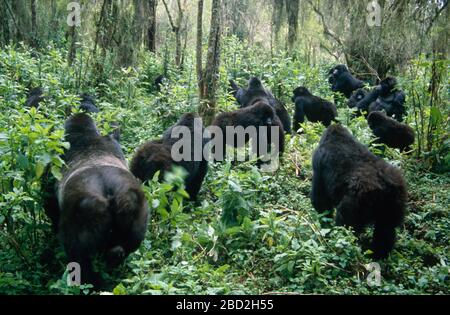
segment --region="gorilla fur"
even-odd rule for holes
[[[319,97],[312,95],[309,90],[305,87],[298,87],[293,91],[293,95],[292,99],[295,104],[294,127],[292,128],[296,131],[300,128],[300,124],[304,122],[305,114],[309,121],[314,122],[320,122],[327,127],[331,124],[331,121],[335,120],[338,114],[337,111],[336,106],[332,103]]]
[[[37,108],[41,102],[45,99],[44,94],[44,93],[41,87],[37,87],[30,90],[27,96],[27,99],[25,105],[27,107],[33,107]]]
[[[148,142],[141,146],[136,153],[132,160],[130,168],[133,174],[143,182],[152,179],[156,172],[160,170],[160,180],[163,180],[165,171],[170,171],[173,165],[181,166],[186,170],[188,175],[185,180],[186,191],[189,195],[191,200],[196,200],[202,184],[208,170],[208,164],[207,160],[203,158],[203,149],[207,142],[203,135],[204,129],[202,125],[199,129],[194,129],[195,119],[201,119],[197,114],[189,113],[182,116],[179,121],[165,132],[161,140]],[[172,137],[172,130],[176,127],[184,126],[189,128],[192,138],[190,139],[191,149],[191,156],[189,161],[174,161],[172,157],[172,146],[183,138]],[[195,147],[194,137],[203,138],[201,146],[202,161],[195,161],[194,150],[200,149]]]
[[[85,112],[90,113],[98,113],[99,111],[100,110],[96,107],[94,98],[88,94],[84,93],[80,95],[81,100],[80,103],[80,109]]]
[[[64,159],[67,167],[63,173],[63,178],[56,186],[54,193],[47,195],[48,199],[44,201],[47,213],[60,236],[69,262],[76,262],[81,265],[81,282],[99,285],[99,278],[92,268],[92,260],[95,255],[102,254],[109,266],[115,266],[121,263],[127,256],[138,248],[143,240],[147,229],[148,213],[148,204],[139,182],[128,169],[119,143],[110,136],[101,136],[98,131],[93,120],[85,113],[75,115],[68,119],[65,125],[66,141],[70,142],[70,149],[65,152]]]
[[[388,116],[393,117],[398,121],[401,122],[406,111],[404,105],[406,97],[404,92],[400,90],[397,90],[397,80],[392,77],[388,77],[381,81],[379,85],[366,95],[362,100],[358,102],[356,106],[359,112],[369,114],[374,111],[385,111]]]
[[[279,118],[281,122],[286,133],[291,133],[291,120],[288,112],[283,104],[274,97],[272,93],[265,88],[262,83],[258,78],[254,77],[249,80],[247,89],[240,88],[232,79],[230,82],[231,92],[236,99],[242,109],[255,104],[260,101],[264,101],[275,109],[276,114]]]
[[[336,218],[336,224],[351,227],[358,235],[363,231],[364,227],[373,223],[375,228],[373,236],[372,247],[375,258],[383,258],[388,256],[394,246],[396,235],[395,229],[401,225],[404,217],[407,198],[406,184],[400,171],[372,153],[364,146],[354,139],[352,135],[343,127],[337,124],[329,127],[324,134],[316,151],[313,156],[313,178],[311,200],[314,207],[320,213],[337,207]]]
[[[339,92],[345,95],[346,99],[350,98],[352,93],[356,90],[360,88],[364,87],[364,82],[360,80],[355,78],[348,70],[347,66],[343,65],[338,65],[329,71],[328,81],[330,84],[333,92]]]
[[[155,78],[154,83],[154,87],[157,92],[160,92],[162,86],[167,79],[166,78],[164,75],[159,75],[159,76]]]
[[[263,101],[258,101],[253,105],[231,112],[223,113],[218,115],[213,122],[211,126],[218,126],[222,131],[223,136],[225,137],[223,145],[223,153],[225,154],[227,145],[237,147],[236,137],[233,139],[226,138],[226,129],[228,127],[235,127],[240,126],[245,129],[252,126],[256,127],[257,133],[256,137],[260,140],[260,136],[258,127],[268,127],[267,140],[268,148],[270,148],[270,141],[272,138],[270,130],[273,126],[278,127],[279,133],[279,147],[277,152],[271,152],[277,154],[281,154],[284,152],[285,136],[283,125],[272,106]],[[248,137],[245,140],[246,144],[251,139]],[[261,156],[259,148],[258,149],[257,155]],[[219,160],[223,160],[222,156]],[[261,162],[257,162],[260,166]]]
[[[372,130],[374,135],[379,138],[379,142],[386,144],[388,147],[401,149],[399,151],[409,151],[414,143],[415,139],[415,134],[413,129],[407,125],[400,123],[393,119],[387,116],[382,112],[376,111],[371,113],[368,117],[368,122],[369,126]]]
[[[347,104],[349,108],[355,108],[359,102],[363,100],[369,93],[369,91],[368,90],[364,88],[361,88],[354,91],[348,101]]]
[[[385,111],[388,116],[393,118],[400,122],[403,122],[403,117],[406,113],[406,109],[404,106],[406,99],[405,93],[397,88],[397,80],[393,77],[388,77],[380,82],[380,92],[378,97],[376,101],[370,105],[369,109],[369,113],[375,111]]]

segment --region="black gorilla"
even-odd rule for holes
[[[403,151],[411,149],[411,145],[415,142],[415,134],[413,129],[407,125],[400,123],[393,119],[387,116],[383,113],[378,111],[373,111],[368,117],[368,123],[373,132],[376,137],[378,137],[380,142],[383,143],[392,148],[397,148]]]
[[[242,127],[245,129],[249,127],[256,127],[256,139],[252,139],[253,142],[259,143],[258,138],[266,142],[268,150],[270,147],[270,142],[272,138],[271,127],[276,127],[278,130],[279,138],[277,139],[278,143],[278,148],[275,146],[276,151],[271,153],[281,155],[284,151],[285,139],[285,135],[282,123],[272,107],[267,103],[263,101],[259,101],[252,105],[232,112],[224,113],[218,115],[213,122],[211,126],[216,126],[220,128],[225,139],[224,139],[222,151],[224,155],[222,156],[217,156],[220,154],[215,153],[215,160],[223,160],[226,152],[226,145],[233,146],[236,148],[240,146],[237,141],[237,135],[235,135],[231,138],[227,137],[226,131],[227,127]],[[265,153],[258,145],[256,149],[258,157]],[[259,127],[267,127],[267,134],[260,134],[260,130],[262,132]],[[246,144],[250,140],[250,136],[246,135],[245,142]],[[262,164],[259,160],[258,165]]]
[[[354,139],[350,133],[343,127],[337,124],[329,127],[324,134],[313,157],[313,179],[311,196],[312,204],[319,213],[337,207],[336,224],[352,227],[357,234],[361,233],[366,225],[375,224],[372,248],[375,258],[383,258],[387,256],[394,246],[396,234],[395,230],[403,221],[407,196],[406,185],[400,171],[374,155],[364,146]]]
[[[305,87],[298,87],[293,91],[294,97],[293,95],[292,100],[295,104],[294,127],[292,128],[296,131],[300,128],[300,124],[304,122],[305,114],[309,121],[314,122],[322,122],[325,126],[329,126],[333,120],[337,117],[337,110],[334,104],[319,97],[312,95],[309,90]]]
[[[231,91],[234,97],[235,97],[241,108],[251,106],[260,101],[264,101],[275,109],[276,113],[280,120],[286,133],[291,133],[291,122],[289,114],[284,105],[274,97],[272,93],[266,89],[258,78],[254,77],[249,80],[247,89],[240,88],[233,80],[230,80]]]
[[[403,117],[406,113],[406,109],[404,105],[406,100],[406,96],[405,93],[397,88],[397,80],[392,77],[388,77],[380,82],[380,90],[379,95],[375,102],[369,106],[369,113],[373,111],[385,111],[388,116],[392,117],[401,123],[403,121]]]
[[[160,92],[162,86],[167,79],[166,78],[164,75],[160,75],[156,77],[154,81],[154,87],[157,92]]]
[[[165,132],[161,140],[148,142],[139,148],[131,163],[131,172],[138,178],[144,182],[153,178],[156,172],[160,170],[160,181],[164,178],[164,171],[170,171],[172,165],[182,166],[187,172],[187,177],[185,180],[186,191],[192,200],[196,199],[208,170],[208,162],[203,156],[203,149],[208,140],[203,136],[204,130],[200,118],[197,114],[189,113],[182,116],[179,121]],[[172,156],[172,146],[184,138],[181,136],[172,136],[173,128],[186,126],[190,131],[191,136],[186,144],[191,146],[191,154],[187,160],[175,161]],[[196,158],[195,154],[195,150],[199,150]],[[196,143],[196,138],[200,143]]]
[[[44,202],[48,216],[52,219],[53,226],[59,233],[68,257],[69,262],[76,262],[80,264],[82,283],[99,284],[99,278],[92,268],[92,259],[97,254],[103,254],[107,263],[112,266],[120,264],[128,255],[139,247],[144,238],[147,229],[148,213],[147,201],[141,189],[139,181],[129,171],[119,143],[110,136],[101,136],[93,120],[85,113],[75,115],[68,119],[65,125],[66,141],[70,142],[70,149],[65,152],[64,159],[67,166],[63,174],[63,178],[57,185],[53,194],[49,194]]]
[[[95,104],[95,100],[94,99],[91,95],[84,93],[80,95],[81,102],[80,100],[80,109],[85,112],[90,113],[97,113],[100,111],[99,110]]]
[[[361,88],[354,91],[348,101],[347,104],[349,108],[355,108],[359,102],[363,100],[369,93],[369,91],[364,88]]]
[[[45,99],[44,94],[44,93],[41,87],[37,87],[30,90],[27,96],[27,99],[25,105],[27,107],[33,107],[37,108],[39,106],[40,102],[44,100]]]
[[[364,86],[364,82],[356,78],[349,72],[348,68],[344,65],[338,65],[330,70],[329,73],[328,81],[330,84],[333,92],[339,92],[345,95],[347,99],[351,97],[352,92]]]
[[[406,112],[404,105],[406,97],[404,92],[397,89],[397,80],[392,77],[388,77],[381,81],[379,86],[376,87],[370,92],[360,101],[358,102],[356,106],[359,112],[369,114],[374,111],[385,111],[388,116],[393,117],[400,122],[403,120],[403,116]]]

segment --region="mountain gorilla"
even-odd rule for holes
[[[337,124],[329,127],[324,134],[316,151],[313,156],[313,178],[311,200],[314,207],[320,213],[337,207],[336,224],[352,227],[357,234],[361,233],[366,225],[375,224],[372,248],[375,258],[386,258],[394,246],[396,234],[395,228],[400,226],[404,217],[407,194],[405,182],[400,171],[374,155],[364,146],[354,139],[350,133],[343,127]]]
[[[27,96],[27,99],[25,103],[25,106],[29,108],[31,107],[35,107],[36,108],[39,106],[40,102],[44,100],[45,99],[43,90],[41,87],[37,87],[30,90]]]
[[[212,123],[212,126],[216,126],[220,128],[224,137],[225,137],[222,150],[223,156],[218,156],[219,154],[215,151],[215,156],[216,160],[223,160],[226,152],[226,146],[233,146],[236,148],[249,142],[250,137],[247,133],[245,136],[245,143],[238,144],[236,133],[232,138],[227,137],[226,127],[242,127],[245,129],[249,127],[256,127],[256,139],[252,138],[252,141],[256,141],[257,145],[256,150],[257,156],[259,157],[268,152],[271,148],[272,141],[271,127],[275,127],[278,128],[278,148],[275,144],[275,152],[271,152],[280,155],[284,152],[285,136],[283,125],[272,106],[263,101],[259,101],[252,105],[232,112],[219,114]],[[259,145],[261,140],[266,142],[268,150],[264,152]],[[267,134],[261,134],[262,130],[257,127],[267,127]],[[261,161],[258,161],[258,166],[262,165]]]
[[[157,92],[160,92],[162,86],[167,79],[166,78],[164,75],[158,75],[154,81],[154,87]]]
[[[127,168],[125,159],[119,143],[110,136],[101,136],[93,121],[87,114],[82,113],[75,115],[68,119],[65,125],[66,141],[70,142],[70,149],[65,152],[64,159],[67,166],[63,174],[63,178],[56,186],[53,194],[49,194],[44,202],[48,216],[52,219],[54,228],[59,232],[69,262],[76,262],[81,265],[81,283],[90,283],[97,286],[100,282],[98,275],[92,270],[92,260],[96,254],[101,254],[109,265],[114,267],[121,263],[128,255],[139,247],[144,238],[147,229],[148,213],[147,201],[138,181]]]
[[[254,77],[249,80],[247,89],[240,88],[233,80],[230,80],[231,91],[234,97],[235,97],[241,108],[244,108],[255,104],[260,101],[264,101],[275,109],[276,113],[280,120],[286,133],[291,133],[291,122],[289,114],[284,105],[274,97],[272,93],[266,89],[264,87],[259,79]]]
[[[156,172],[160,170],[160,180],[163,180],[165,171],[170,171],[173,165],[182,166],[187,172],[187,177],[185,180],[186,191],[189,195],[191,200],[196,200],[202,184],[208,170],[208,162],[203,155],[203,150],[208,140],[203,136],[204,128],[201,123],[200,117],[197,114],[189,113],[182,116],[178,122],[164,133],[161,140],[148,142],[140,147],[133,158],[130,167],[133,174],[143,182],[152,179]],[[187,127],[190,132],[191,137],[185,145],[190,145],[191,150],[189,158],[179,161],[175,161],[172,156],[172,147],[178,142],[185,140],[182,136],[176,136],[171,134],[175,127]],[[200,150],[196,159],[195,150]],[[199,138],[200,143],[196,143]]]
[[[376,111],[371,113],[368,117],[368,122],[369,126],[372,130],[375,136],[379,138],[379,142],[386,144],[388,147],[401,149],[399,150],[403,152],[404,150],[410,151],[411,147],[415,140],[415,134],[413,129],[407,125],[400,123],[393,119],[387,116],[382,112]]]
[[[373,111],[385,111],[388,116],[393,118],[400,122],[403,122],[403,117],[406,112],[406,109],[404,105],[406,100],[406,96],[405,93],[397,88],[397,80],[393,77],[388,77],[381,81],[379,89],[379,95],[375,102],[369,106],[369,113]]]
[[[348,101],[347,104],[349,108],[355,108],[359,102],[363,100],[369,93],[369,91],[368,90],[364,88],[361,88],[354,91]]]
[[[293,95],[292,100],[295,104],[294,127],[293,127],[295,132],[300,128],[300,124],[304,122],[305,114],[309,121],[314,122],[320,122],[327,127],[332,123],[330,122],[334,120],[338,116],[336,106],[332,103],[319,97],[312,95],[309,90],[305,87],[298,87],[293,91],[294,97]]]
[[[80,103],[80,109],[85,112],[90,113],[98,113],[99,111],[100,110],[96,107],[94,98],[91,95],[84,93],[80,95],[81,100]]]
[[[406,111],[404,105],[406,96],[404,92],[397,89],[397,80],[392,77],[387,77],[376,87],[370,92],[360,101],[356,105],[359,113],[367,113],[367,115],[374,111],[385,111],[388,116],[393,117],[398,121],[401,122]]]
[[[330,84],[333,92],[339,92],[345,95],[347,99],[351,97],[352,92],[360,88],[364,87],[364,82],[356,78],[349,72],[348,68],[344,65],[338,65],[330,70],[328,74],[328,81]]]

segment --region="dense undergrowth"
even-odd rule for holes
[[[176,173],[168,184],[151,183],[145,189],[153,211],[146,239],[138,251],[130,256],[124,266],[111,272],[101,270],[110,287],[104,290],[119,294],[257,294],[279,292],[345,294],[429,294],[450,293],[450,194],[448,121],[449,111],[448,70],[440,91],[440,106],[427,108],[428,86],[432,64],[424,58],[411,63],[410,71],[398,77],[408,96],[408,123],[420,132],[436,125],[430,140],[425,132],[422,138],[433,142],[428,151],[406,155],[375,144],[364,118],[353,119],[341,98],[339,108],[340,119],[360,141],[404,171],[409,187],[408,215],[398,237],[396,248],[388,259],[380,262],[382,279],[381,286],[370,286],[366,280],[369,273],[365,266],[372,262],[366,252],[368,236],[358,241],[349,230],[335,227],[315,212],[308,197],[311,187],[311,157],[324,129],[320,124],[305,123],[302,135],[288,137],[287,151],[277,174],[260,173],[252,162],[235,165],[228,163],[212,165],[196,205],[183,200],[181,191],[173,192],[172,187],[180,180]],[[46,166],[50,164],[54,175],[58,177],[63,164],[60,156],[65,146],[62,127],[67,113],[76,111],[78,93],[84,92],[96,93],[101,113],[94,116],[104,134],[111,131],[111,121],[121,121],[122,146],[129,159],[140,143],[159,136],[185,112],[196,111],[198,101],[194,59],[188,57],[183,71],[168,67],[169,82],[160,94],[153,91],[152,80],[163,71],[163,62],[157,56],[143,55],[138,68],[115,70],[106,60],[103,75],[97,74],[80,61],[70,68],[65,61],[66,52],[50,47],[46,53],[32,56],[26,47],[8,47],[0,52],[0,294],[95,294],[90,286],[71,288],[66,285],[64,251],[52,231],[41,205],[40,180]],[[263,51],[249,49],[233,38],[225,39],[220,72],[219,111],[236,109],[234,101],[227,93],[227,80],[233,78],[243,84],[250,75],[260,76],[293,113],[290,92],[298,85],[309,86],[314,93],[331,100],[333,96],[325,79],[330,62],[312,66],[280,55],[270,57]],[[38,110],[24,108],[27,88],[41,85],[48,97]],[[232,225],[227,217],[232,211],[238,214]],[[424,105],[416,111],[413,100]],[[439,65],[448,69],[448,60]]]

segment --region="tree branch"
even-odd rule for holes
[[[163,3],[169,19],[169,21],[173,31],[175,32],[176,30],[176,26],[174,24],[173,19],[170,13],[170,11],[166,2],[166,0],[162,0]]]

